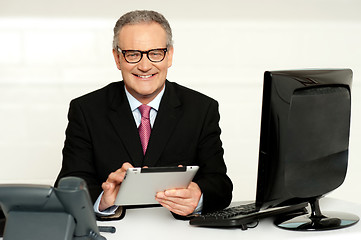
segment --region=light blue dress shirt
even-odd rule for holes
[[[140,102],[128,92],[126,88],[125,89],[126,95],[135,121],[136,123],[137,128],[138,128],[141,122],[141,114],[138,108],[138,107],[142,105],[142,103]],[[149,103],[147,105],[151,107],[150,114],[150,120],[151,126],[153,129],[153,127],[157,114],[162,97],[164,93],[165,87],[164,87],[162,91]]]

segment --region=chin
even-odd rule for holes
[[[147,89],[143,88],[141,89],[136,89],[136,91],[137,95],[142,97],[145,98],[150,97],[156,94],[157,90],[158,89]]]
[[[128,91],[129,91],[135,95],[142,98],[151,98],[157,95],[163,88],[164,84],[163,85],[159,84],[155,84],[150,82],[137,82],[137,83],[127,87]]]

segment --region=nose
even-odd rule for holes
[[[143,57],[139,63],[138,62],[137,67],[140,71],[145,72],[149,71],[152,67],[152,62],[145,56],[143,56]]]

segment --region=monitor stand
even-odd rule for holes
[[[311,207],[311,213],[303,215],[289,215],[283,216],[275,220],[275,224],[279,227],[283,229],[301,231],[313,231],[330,230],[343,228],[351,226],[355,224],[359,221],[359,217],[353,214],[336,212],[325,212],[325,214],[321,213],[319,202],[319,198],[315,198],[309,202]]]

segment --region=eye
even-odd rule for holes
[[[151,51],[150,54],[152,56],[162,56],[163,55],[163,51],[157,50],[153,50],[155,51]]]
[[[126,53],[126,58],[139,58],[140,54],[139,52],[135,51],[129,51],[127,52]]]
[[[153,50],[149,52],[149,57],[151,60],[158,61],[162,60],[164,56],[164,51],[160,50]]]

